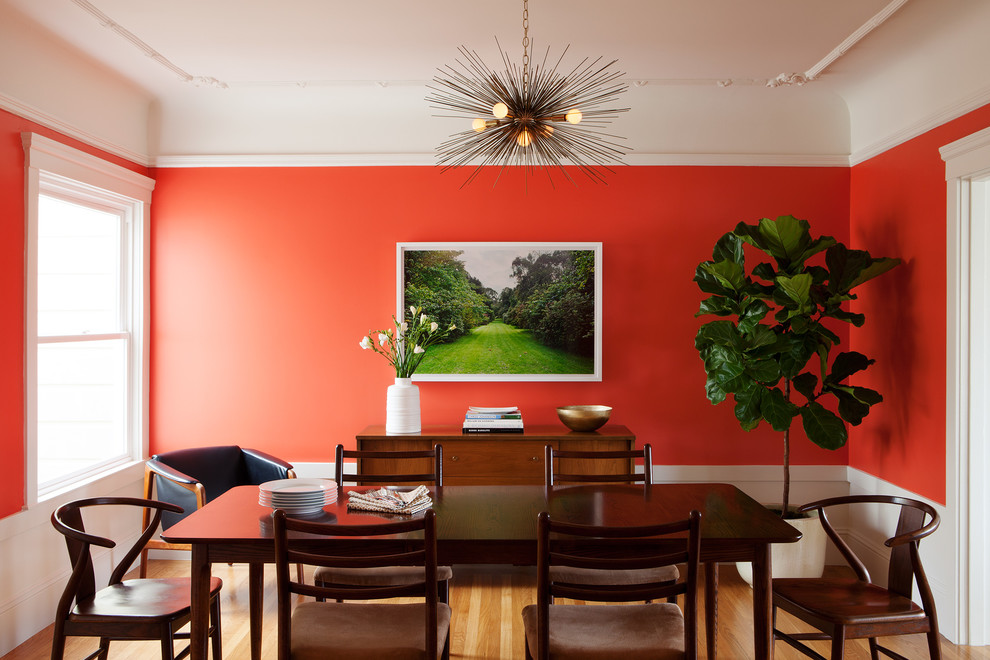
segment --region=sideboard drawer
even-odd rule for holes
[[[499,440],[490,439],[480,440],[471,439],[464,441],[449,441],[444,444],[444,482],[451,485],[478,483],[533,484],[541,484],[544,480],[544,467],[543,444],[531,441]]]

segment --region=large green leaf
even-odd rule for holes
[[[780,290],[803,310],[807,309],[810,304],[810,293],[812,281],[811,275],[807,274],[801,274],[791,277],[783,276],[778,277],[776,282]]]
[[[816,402],[810,402],[800,409],[804,430],[809,439],[817,445],[823,448],[833,450],[842,447],[846,442],[848,436],[845,425],[839,417],[826,409],[820,404]]]
[[[825,382],[829,384],[839,384],[851,375],[864,370],[874,363],[875,361],[858,352],[852,351],[839,353],[836,357],[832,364],[831,371],[825,379]]]
[[[761,402],[761,411],[764,419],[769,423],[775,431],[782,432],[788,429],[793,419],[798,413],[798,407],[787,399],[778,387],[766,390]]]
[[[818,343],[816,337],[812,334],[798,334],[791,333],[778,335],[778,351],[782,374],[786,378],[793,378],[803,371],[811,358],[815,353]]]
[[[743,243],[733,232],[728,232],[721,237],[716,243],[713,249],[712,261],[717,262],[724,260],[729,260],[742,265],[744,262],[744,256]]]
[[[734,413],[742,428],[746,430],[751,430],[757,427],[762,418],[760,407],[765,390],[759,386],[752,386],[736,392],[734,392],[734,399],[736,403],[734,409]]]
[[[727,260],[716,262],[704,262],[698,266],[712,276],[724,287],[735,293],[739,292],[746,286],[745,274],[742,265],[733,261]]]
[[[746,373],[753,379],[761,383],[770,384],[775,384],[781,377],[779,365],[777,361],[770,359],[762,359],[749,362],[746,368]]]
[[[741,339],[738,331],[733,321],[723,320],[712,321],[701,326],[696,335],[695,346],[699,349],[708,344],[714,344],[733,347],[738,350],[741,349]]]
[[[814,374],[810,372],[804,372],[794,377],[791,381],[794,388],[808,400],[813,401],[816,397],[815,390],[818,384],[818,377]]]
[[[835,244],[826,253],[826,264],[830,272],[829,290],[835,292],[846,292],[867,281],[887,272],[901,263],[900,259],[888,258],[872,258],[868,251],[858,250],[851,250],[841,244]]]
[[[718,383],[713,377],[709,376],[706,382],[706,396],[714,406],[721,403],[727,398],[727,393]]]
[[[755,226],[741,223],[735,228],[734,233],[742,239],[774,257],[780,263],[790,264],[800,256],[811,242],[810,229],[809,223],[791,216],[781,216],[774,220],[763,218]]]
[[[724,286],[718,278],[704,267],[713,262],[703,262],[696,267],[694,280],[700,289],[705,293],[729,297],[736,298],[738,294],[734,289]]]
[[[711,315],[726,316],[738,313],[738,306],[734,300],[723,296],[716,295],[705,299],[700,303],[699,310],[695,316]]]
[[[739,315],[738,328],[741,333],[745,334],[753,332],[756,327],[766,316],[770,310],[770,306],[760,299],[750,299],[743,307]]]
[[[855,426],[859,425],[868,414],[870,410],[870,405],[863,403],[847,392],[840,389],[831,391],[838,398],[838,413],[842,419]]]

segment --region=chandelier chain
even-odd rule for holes
[[[522,44],[524,48],[522,61],[523,65],[523,89],[525,94],[528,89],[529,79],[529,51],[530,41],[528,35],[529,19],[528,4],[528,0],[524,0],[523,5],[523,37]]]

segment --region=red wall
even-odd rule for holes
[[[24,356],[24,234],[25,222],[24,199],[25,194],[24,161],[21,132],[36,132],[148,176],[147,169],[83,144],[0,109],[0,320],[0,438],[0,518],[20,510],[24,503]]]
[[[360,336],[387,322],[394,309],[396,241],[602,241],[604,245],[604,380],[600,383],[421,383],[424,423],[456,423],[467,404],[519,404],[530,423],[555,423],[554,406],[577,402],[613,404],[615,422],[627,425],[654,446],[658,464],[780,464],[780,436],[764,428],[746,435],[735,423],[730,406],[711,407],[703,395],[703,372],[692,342],[700,320],[692,317],[702,296],[691,280],[696,263],[709,257],[713,241],[739,221],[790,213],[811,220],[815,233],[827,233],[876,255],[903,257],[906,264],[863,288],[856,305],[869,319],[848,345],[878,359],[864,383],[878,388],[886,399],[852,435],[848,450],[825,452],[800,439],[794,446],[795,464],[848,464],[940,502],[945,494],[945,182],[938,147],[990,125],[988,106],[852,168],[620,167],[606,187],[585,182],[551,189],[538,177],[525,187],[509,175],[494,188],[480,182],[461,190],[462,175],[429,168],[169,169],[159,171],[152,213],[152,451],[226,441],[262,448],[295,461],[328,461],[332,444],[350,441],[365,424],[383,422],[385,389],[392,377],[384,360],[358,348]],[[35,131],[96,154],[100,152],[0,110],[0,438],[0,517],[23,506],[23,358],[24,224],[22,131]],[[110,160],[147,175],[144,168],[101,153]]]
[[[153,221],[152,451],[229,441],[262,449],[295,461],[329,461],[335,443],[350,443],[365,425],[384,422],[385,389],[394,376],[384,359],[358,347],[362,335],[387,323],[395,307],[395,243],[413,241],[603,241],[603,381],[599,383],[420,383],[424,424],[457,424],[467,405],[520,405],[529,423],[556,423],[554,407],[577,402],[614,405],[613,422],[628,425],[643,442],[651,442],[659,464],[780,464],[781,437],[766,428],[746,434],[737,425],[730,405],[712,407],[704,395],[704,372],[692,340],[701,321],[693,316],[702,297],[692,279],[696,264],[709,258],[714,241],[738,222],[789,213],[811,220],[815,231],[848,239],[848,168],[625,167],[609,178],[607,187],[588,182],[551,189],[539,176],[525,189],[521,181],[504,177],[495,188],[480,182],[459,190],[463,176],[429,167],[385,168],[161,169],[157,174]],[[793,444],[796,464],[846,464],[847,451],[825,452],[802,440]]]
[[[938,148],[990,126],[990,106],[986,106],[937,128],[852,168],[851,177],[851,228],[853,244],[866,247],[876,255],[900,256],[905,263],[864,290],[857,307],[870,319],[865,327],[853,335],[853,346],[878,361],[865,384],[878,388],[886,399],[853,435],[850,444],[850,465],[932,499],[945,503],[946,287],[946,196],[945,165]]]

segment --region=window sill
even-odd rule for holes
[[[47,495],[45,499],[5,518],[0,519],[0,541],[10,538],[41,525],[49,525],[52,512],[63,503],[77,499],[110,495],[141,496],[140,486],[143,481],[143,460],[120,465],[66,488]],[[127,489],[127,492],[118,492]]]

